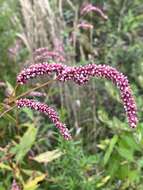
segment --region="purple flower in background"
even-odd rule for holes
[[[46,63],[41,64],[42,63],[38,64],[32,65],[29,68],[25,69],[18,75],[17,80],[18,83],[22,84],[26,83],[30,78],[38,77],[37,76],[45,74],[49,75],[53,72],[55,72],[57,77],[57,80],[65,82],[66,81],[70,80],[80,85],[87,83],[91,76],[92,77],[96,77],[105,78],[112,81],[120,90],[121,96],[128,119],[129,123],[132,128],[136,127],[138,121],[137,118],[137,110],[135,102],[133,97],[131,91],[127,77],[125,76],[114,68],[109,66],[103,65],[90,64],[88,65],[76,67],[72,67],[61,64],[54,63],[50,64]]]
[[[39,48],[35,50],[34,55],[34,60],[36,61],[51,60],[59,62],[65,62],[65,59],[63,55],[57,51],[49,51],[49,49],[45,47],[46,48]]]
[[[86,29],[93,29],[93,25],[89,23],[82,22],[76,26],[79,28]]]
[[[102,10],[101,9],[97,7],[92,5],[93,4],[87,4],[81,9],[81,13],[80,11],[81,15],[89,14],[88,13],[93,11],[99,13],[101,17],[105,19],[106,21],[108,18],[108,16],[104,14]]]
[[[13,181],[12,185],[11,190],[21,190],[21,189],[17,183],[16,180],[13,180]]]
[[[20,108],[25,107],[30,108],[34,110],[36,110],[42,113],[43,113],[49,117],[54,124],[55,124],[56,128],[58,128],[61,134],[66,140],[70,140],[71,139],[71,135],[70,135],[69,131],[65,125],[66,124],[61,123],[60,120],[59,116],[58,115],[54,109],[43,103],[30,99],[29,99],[23,98],[25,99],[20,99],[16,101],[16,103],[19,109]]]
[[[37,91],[32,91],[34,92],[30,92],[28,95],[28,96],[39,97],[46,97],[46,93],[44,93]]]
[[[63,43],[60,39],[56,38],[55,38],[53,42],[54,46],[54,51],[58,52],[62,54],[64,52],[64,48]]]

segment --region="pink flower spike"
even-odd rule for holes
[[[87,13],[93,6],[92,4],[86,4],[88,3],[84,4],[81,8],[80,14],[83,15]]]
[[[16,104],[18,108],[27,107],[45,114],[46,115],[47,115],[59,130],[61,134],[66,140],[70,140],[71,138],[71,136],[68,129],[65,124],[61,123],[58,115],[54,109],[43,103],[30,99],[23,98],[25,99],[20,99],[16,101]]]
[[[108,16],[104,14],[102,10],[101,9],[97,7],[92,5],[93,4],[87,4],[81,11],[81,15],[84,15],[89,13],[90,12],[94,11],[100,14],[100,16],[106,20],[108,19]]]

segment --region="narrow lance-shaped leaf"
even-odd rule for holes
[[[107,164],[110,157],[113,151],[114,147],[118,140],[118,136],[116,135],[114,135],[114,136],[111,140],[108,148],[105,154],[103,162],[105,166]]]

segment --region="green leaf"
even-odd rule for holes
[[[130,161],[131,161],[135,160],[133,158],[133,151],[130,149],[129,149],[122,147],[118,147],[117,150],[120,155],[121,156],[126,159]]]
[[[0,190],[5,190],[5,188],[4,187],[0,187]]]
[[[140,150],[139,146],[135,141],[133,137],[133,136],[127,134],[123,136],[122,137],[122,141],[124,141],[129,148],[133,150]]]
[[[17,144],[16,148],[15,152],[16,150],[16,160],[17,162],[21,162],[24,157],[31,148],[35,141],[38,129],[36,128],[31,124],[23,136],[20,140],[20,144]]]
[[[128,175],[129,175],[129,178],[130,182],[137,181],[139,180],[140,176],[139,172],[137,171],[139,170],[131,170]]]
[[[106,165],[107,164],[110,157],[113,151],[114,147],[118,140],[118,136],[116,135],[114,135],[114,136],[111,140],[108,148],[104,156],[103,160],[103,164]]]
[[[64,154],[58,149],[55,150],[51,151],[48,151],[37,156],[33,158],[34,160],[40,163],[43,163],[41,162],[46,163],[47,163],[52,161],[58,158],[62,155]]]
[[[99,109],[98,112],[98,117],[102,122],[107,123],[108,123],[109,119],[107,112],[106,113],[103,109]]]

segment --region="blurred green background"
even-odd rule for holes
[[[80,87],[71,82],[63,84],[57,82],[39,90],[45,96],[33,98],[52,106],[56,108],[62,121],[66,123],[72,134],[74,140],[67,142],[64,140],[49,119],[38,113],[25,108],[20,110],[14,109],[6,114],[0,120],[0,190],[14,189],[11,185],[15,183],[19,190],[119,190],[143,190],[143,98],[143,0],[90,0],[92,1],[83,0],[0,0],[0,111],[1,113],[10,108],[7,104],[8,99],[16,87],[16,77],[23,68],[33,63],[33,56],[32,52],[36,49],[42,47],[47,47],[52,51],[55,37],[61,40],[64,45],[67,65],[85,65],[89,63],[104,64],[112,66],[125,74],[128,78],[137,104],[139,123],[135,130],[129,128],[118,89],[109,81],[93,78],[87,85]],[[103,19],[100,15],[93,13],[81,17],[80,12],[81,6],[86,3],[90,3],[101,8],[108,17],[107,21]],[[18,88],[15,95],[19,95],[39,84],[51,79],[43,77],[32,81],[26,85]],[[90,22],[94,27],[94,30],[87,30],[77,29],[77,24],[82,21]],[[72,36],[74,41],[69,40]]]

